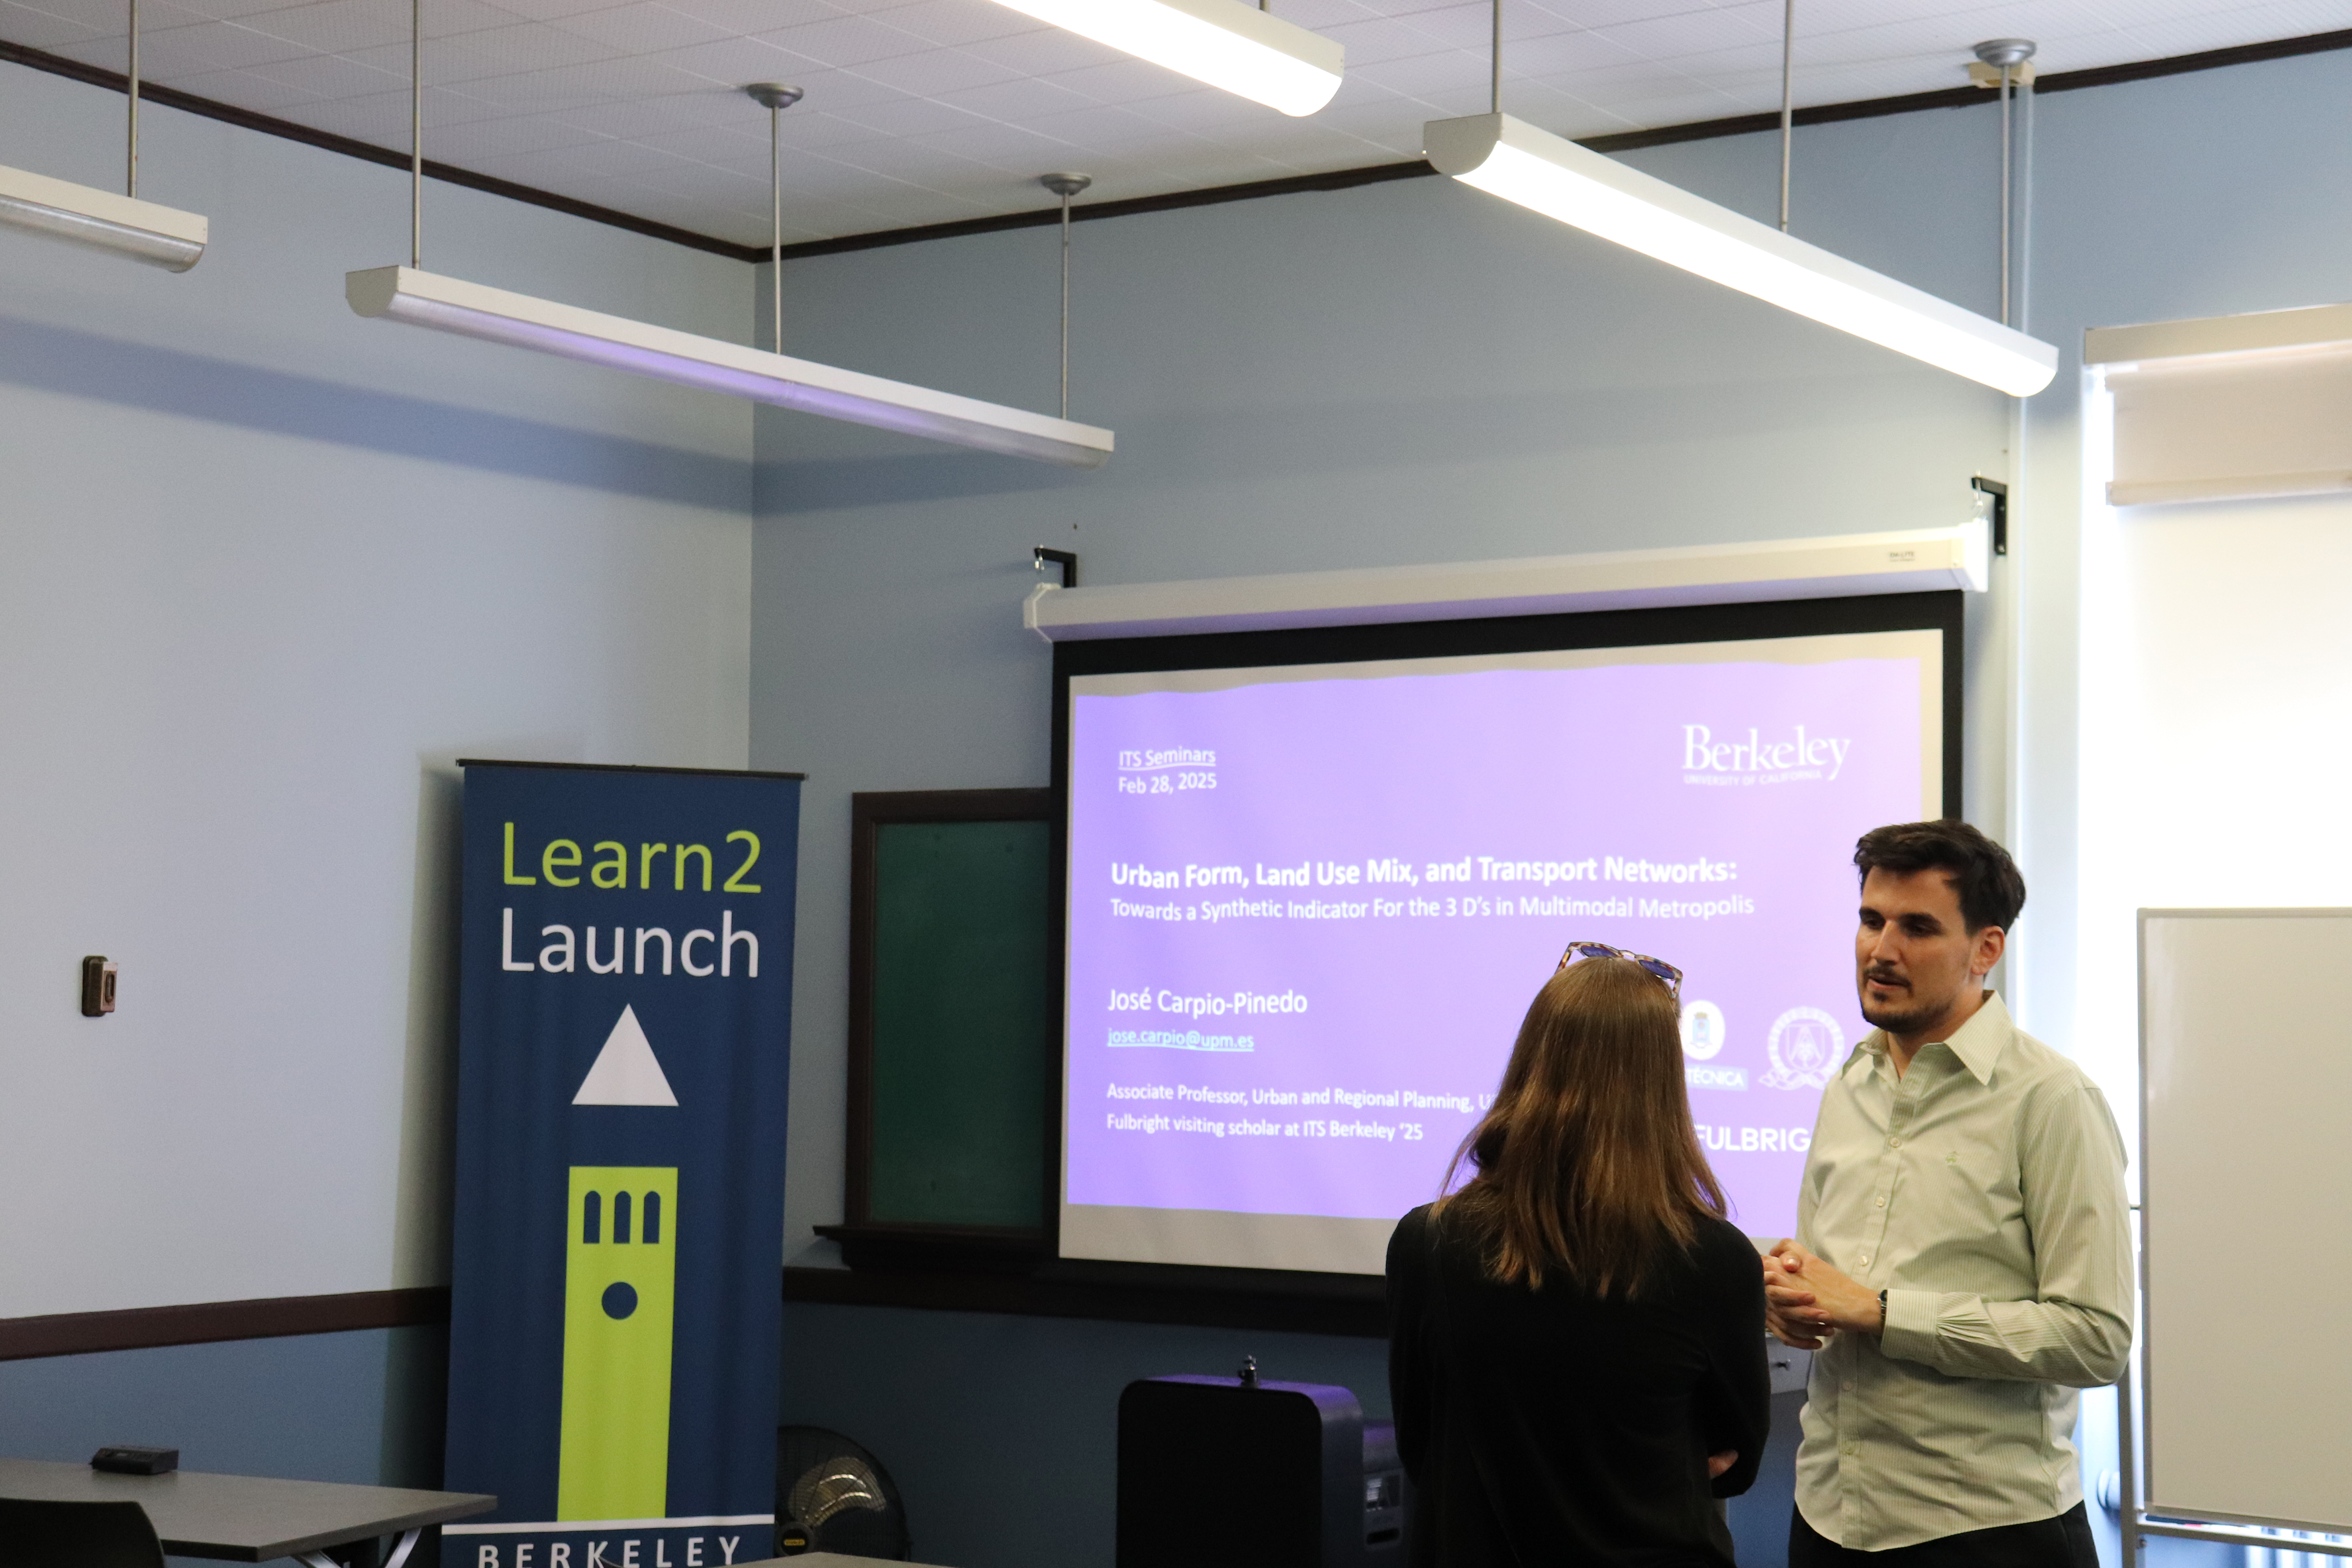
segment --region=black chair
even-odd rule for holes
[[[60,1501],[0,1498],[0,1568],[165,1568],[160,1541],[142,1506],[135,1501]]]

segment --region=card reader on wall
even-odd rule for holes
[[[84,1016],[99,1017],[115,1011],[117,965],[103,955],[88,955],[82,959],[80,986],[80,1011]]]

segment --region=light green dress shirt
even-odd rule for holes
[[[2079,1388],[2109,1384],[2121,1375],[2130,1342],[2135,1286],[2121,1138],[2102,1092],[2074,1063],[2020,1030],[1990,992],[1949,1041],[1926,1045],[1898,1079],[1883,1032],[1871,1032],[1826,1088],[1801,1189],[1798,1240],[1841,1271],[1888,1297],[1885,1335],[1836,1332],[1814,1357],[1797,1463],[1797,1505],[1816,1531],[1851,1550],[1877,1551],[2063,1513],[2082,1499],[2078,1456],[2072,1443]]]

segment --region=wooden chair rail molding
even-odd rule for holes
[[[427,1287],[361,1292],[188,1304],[140,1309],[0,1319],[0,1362],[134,1349],[444,1323],[449,1319],[449,1288]]]
[[[1119,1268],[1069,1270],[1069,1277],[1036,1278],[1019,1270],[879,1272],[788,1267],[782,1270],[782,1294],[788,1302],[908,1308],[1178,1325],[1265,1329],[1379,1338],[1387,1331],[1380,1280],[1318,1277],[1281,1289],[1261,1280],[1204,1282],[1193,1289],[1140,1288]],[[446,1286],[0,1319],[0,1362],[149,1348],[447,1323],[451,1293]]]

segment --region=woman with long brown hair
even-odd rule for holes
[[[1527,1568],[1553,1563],[1731,1564],[1733,1544],[1715,1499],[1744,1492],[1755,1477],[1769,1419],[1763,1298],[1755,1247],[1725,1218],[1726,1202],[1696,1138],[1681,1068],[1677,970],[1599,943],[1576,943],[1528,1009],[1494,1104],[1458,1151],[1445,1187],[1469,1164],[1470,1180],[1399,1223],[1388,1252],[1391,1393],[1402,1457],[1416,1489],[1410,1547],[1412,1568]]]

